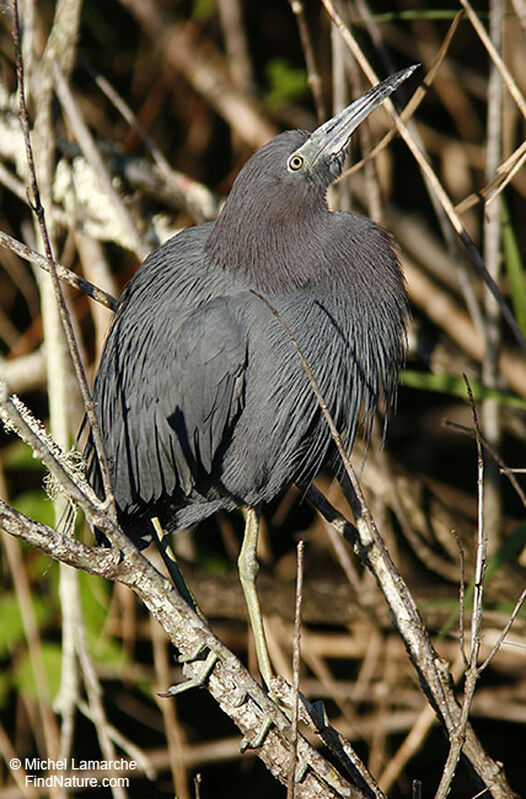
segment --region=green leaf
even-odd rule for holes
[[[50,698],[53,698],[58,692],[60,685],[62,653],[60,645],[53,643],[43,643],[40,650]],[[32,665],[27,651],[17,664],[14,673],[14,682],[20,692],[27,693],[36,698],[37,694]]]
[[[0,619],[2,620],[0,626],[0,656],[4,655],[10,652],[15,645],[24,639],[24,629],[18,601],[15,595],[11,593],[5,593],[0,596]],[[31,600],[33,609],[39,629],[49,621],[52,611],[41,597],[32,596]]]
[[[447,394],[467,399],[467,393],[465,384],[462,378],[444,374],[435,374],[427,372],[412,370],[403,370],[399,376],[399,382],[403,386],[415,389]],[[477,381],[470,381],[473,394],[475,400],[493,399],[501,404],[526,410],[526,399],[487,387]]]
[[[294,68],[285,58],[273,58],[268,61],[266,65],[265,70],[267,81],[270,87],[265,97],[265,104],[270,108],[275,110],[289,102],[299,99],[305,95],[308,89],[307,72],[301,68]]]
[[[520,252],[507,205],[501,195],[502,234],[505,266],[508,278],[512,303],[516,320],[522,332],[526,335],[526,276]]]

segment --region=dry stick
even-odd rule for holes
[[[456,530],[452,529],[452,533],[458,546],[460,566],[459,587],[459,644],[464,667],[467,668],[469,664],[465,646],[465,622],[464,618],[465,610],[465,590],[466,586],[465,573],[465,554]]]
[[[450,199],[431,166],[421,151],[407,127],[395,111],[392,101],[388,98],[383,104],[394,120],[397,128],[419,166],[424,176],[434,191],[453,227],[469,254],[477,270],[499,304],[502,314],[515,337],[520,348],[526,353],[526,340],[503,297],[499,289],[487,271],[480,253],[459,218]],[[344,40],[372,84],[377,84],[378,78],[355,39],[335,10],[332,0],[322,0],[325,7],[330,17],[337,26]]]
[[[84,625],[80,622],[75,639],[76,652],[80,663],[87,696],[91,720],[95,728],[100,748],[105,761],[111,761],[116,759],[116,751],[110,734],[108,721],[102,699],[102,693],[100,683],[93,663],[88,651]],[[117,799],[125,799],[128,793],[118,783],[111,786],[112,795]],[[80,596],[77,582],[74,602],[75,600],[77,612],[81,618]]]
[[[17,768],[19,760],[5,729],[0,721],[0,755],[8,766],[12,777],[19,790],[21,796],[27,797],[29,799],[36,799],[40,794],[30,783],[27,778],[28,776],[23,763]]]
[[[522,155],[510,169],[508,173],[497,187],[488,197],[486,201],[486,207],[490,206],[493,202],[503,191],[516,174],[522,167],[526,161],[526,151]]]
[[[52,53],[58,52],[66,70],[72,66],[80,16],[80,0],[60,0],[56,4],[52,24],[37,74],[30,75],[27,84],[34,89],[35,113],[33,136],[35,147],[36,166],[39,170],[41,196],[51,215],[50,238],[53,243],[54,225],[51,199],[54,155],[56,145],[51,113],[52,91],[50,70]],[[59,592],[61,615],[61,660],[59,689],[53,701],[53,710],[61,717],[59,759],[68,760],[73,750],[76,707],[80,691],[78,663],[75,652],[75,642],[83,623],[79,609],[77,573],[67,565],[59,564]],[[68,449],[70,437],[70,416],[68,412],[70,364],[58,307],[52,282],[38,273],[36,277],[40,288],[46,370],[50,433],[62,448]],[[59,524],[68,504],[63,494],[57,492],[53,499],[54,519]],[[33,48],[34,42],[27,42],[28,31],[24,28],[25,54]],[[76,334],[75,319],[70,316]],[[28,8],[24,2],[24,12]]]
[[[167,702],[157,693],[155,698],[162,716],[167,743],[171,772],[175,794],[178,799],[191,799],[188,787],[188,780],[187,767],[184,755],[184,739],[176,713],[176,702]],[[163,691],[170,682],[170,666],[165,633],[154,618],[150,617],[151,640],[153,651],[153,656],[157,685],[157,692]]]
[[[495,66],[499,72],[508,90],[518,107],[523,117],[526,119],[526,100],[518,87],[516,82],[506,66],[481,22],[468,0],[460,0],[474,29],[481,40]]]
[[[173,169],[162,152],[139,121],[128,105],[106,78],[95,70],[86,60],[82,59],[83,65],[100,89],[112,103],[124,119],[137,134],[150,152],[161,174],[168,185],[174,187],[183,202],[196,217],[200,221],[214,219],[217,215],[219,202],[213,193],[204,185],[194,180],[188,176]]]
[[[112,208],[128,244],[141,259],[145,258],[149,253],[149,249],[142,241],[131,218],[129,213],[120,196],[113,187],[111,177],[89,130],[84,120],[66,80],[57,63],[53,61],[53,70],[56,92],[68,120],[73,130],[76,139],[87,161],[95,172],[99,183],[111,204]]]
[[[91,429],[97,454],[99,459],[104,490],[110,514],[115,514],[113,495],[108,468],[94,406],[80,354],[56,269],[47,229],[44,209],[41,202],[32,149],[29,116],[25,99],[24,76],[24,68],[21,53],[21,35],[18,11],[18,0],[13,0],[13,31],[21,122],[31,183],[32,207],[39,224],[51,278],[63,327]]]
[[[53,263],[57,277],[61,280],[78,289],[94,300],[100,303],[114,312],[117,307],[117,302],[116,298],[84,278],[75,274],[73,271],[53,260]],[[10,250],[25,260],[46,271],[52,274],[52,267],[47,257],[46,257],[2,231],[0,229],[0,245]]]
[[[293,677],[293,694],[292,717],[292,745],[287,792],[287,799],[294,799],[295,789],[298,731],[299,691],[301,650],[300,646],[301,638],[301,612],[303,596],[304,552],[304,541],[300,540],[297,546],[297,559],[296,592],[294,627],[292,667]]]
[[[326,111],[323,98],[322,83],[322,79],[318,71],[313,46],[304,12],[304,5],[302,0],[289,0],[289,4],[296,18],[299,33],[307,68],[308,82],[315,104],[317,120],[321,124],[326,118]]]
[[[480,641],[482,621],[482,600],[484,592],[484,576],[486,572],[488,540],[484,524],[484,459],[482,455],[482,446],[480,442],[480,429],[476,405],[467,376],[462,374],[468,392],[475,429],[475,439],[477,447],[477,550],[475,566],[475,582],[473,596],[473,606],[471,626],[471,643],[469,661],[471,668],[476,668],[480,647]]]
[[[514,470],[507,466],[499,454],[484,437],[481,432],[480,437],[481,444],[487,451],[498,465],[501,473],[507,476],[511,484],[515,490],[524,507],[526,508],[526,495],[514,475],[515,471],[521,472],[522,470]],[[460,432],[473,438],[475,437],[475,433],[473,429],[445,418],[442,423],[444,427]]]
[[[355,65],[335,26],[331,23],[330,37],[331,59],[332,97],[332,114],[337,113],[349,105],[351,91],[356,98],[362,94],[362,88],[357,79]],[[349,182],[331,185],[328,192],[329,208],[334,206],[340,211],[351,211],[351,196]],[[367,166],[365,172],[366,190],[369,191],[369,172],[374,165],[371,161]],[[360,126],[358,134],[363,147],[363,141],[364,131],[367,132],[367,124]],[[380,224],[380,219],[374,216],[374,220]]]
[[[437,72],[446,56],[459,24],[464,14],[463,10],[459,11],[454,18],[429,70],[400,114],[400,119],[406,123],[414,114],[426,95],[433,83]],[[350,176],[363,167],[365,163],[373,158],[384,149],[395,137],[398,131],[394,124],[389,131],[385,134],[377,145],[359,161],[355,163],[346,170],[342,174],[335,182],[339,182]]]
[[[502,191],[520,169],[526,160],[526,140],[496,169],[497,176],[493,180],[486,184],[475,193],[469,195],[454,207],[457,214],[462,214],[478,203],[483,202],[490,204]]]
[[[448,667],[432,646],[412,596],[392,560],[377,529],[364,497],[359,483],[338,431],[310,368],[292,332],[278,312],[265,297],[255,291],[251,290],[268,308],[285,330],[294,347],[324,416],[348,477],[349,485],[343,487],[357,521],[356,526],[352,525],[338,513],[314,486],[309,489],[308,496],[319,511],[342,531],[356,553],[373,574],[386,600],[400,635],[426,689],[426,693],[450,736],[458,727],[460,710],[451,686],[451,675]],[[474,732],[465,721],[465,753],[475,770],[492,791],[496,799],[508,799],[514,795],[502,771],[485,752]]]
[[[474,290],[472,279],[460,254],[458,242],[437,196],[429,182],[424,175],[424,182],[450,256],[450,260],[455,264],[457,275],[467,308],[477,330],[482,331],[483,327],[483,321],[480,306]],[[390,63],[389,55],[385,50],[381,34],[371,14],[366,7],[367,0],[357,0],[366,13],[366,25],[376,47],[380,52],[384,52],[384,61]],[[459,12],[453,22],[437,54],[432,67],[434,77],[437,73],[439,65],[445,56],[450,42],[460,20],[462,12]],[[413,118],[408,123],[408,131],[425,157],[425,147]]]
[[[526,599],[526,586],[522,592],[507,623],[503,629],[487,658],[479,667],[479,673],[480,673],[487,668],[501,647],[519,612]]]
[[[445,799],[449,792],[464,743],[471,706],[480,672],[477,665],[481,643],[484,579],[487,561],[487,537],[484,527],[484,465],[477,412],[469,380],[464,373],[464,379],[467,389],[474,423],[477,457],[477,543],[471,628],[470,650],[467,669],[465,674],[464,691],[460,716],[455,728],[450,733],[450,747],[439,785],[434,799]]]

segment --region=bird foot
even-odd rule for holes
[[[251,740],[246,737],[243,737],[239,745],[240,752],[242,753],[249,749],[257,749],[262,745],[273,723],[272,719],[268,716],[265,715],[260,729],[256,736]]]
[[[201,662],[199,667],[192,669],[192,664],[196,662],[197,656],[203,651],[203,647],[199,647],[194,657],[191,655],[181,659],[184,665],[182,670],[184,675],[189,678],[187,681],[170,687],[167,692],[160,692],[158,695],[164,698],[175,696],[189,689],[201,687],[205,682],[211,673],[218,659],[217,655],[210,649],[205,660]]]

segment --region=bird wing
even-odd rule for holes
[[[247,335],[243,324],[231,312],[227,298],[219,298],[193,312],[182,325],[176,339],[177,357],[174,363],[173,396],[167,411],[169,425],[177,439],[192,474],[197,477],[201,466],[206,474],[210,473],[215,455],[226,443],[225,438],[230,427],[242,408],[244,397],[245,372],[247,359]]]
[[[243,407],[247,348],[247,334],[244,324],[232,309],[232,299],[221,297],[209,302],[190,313],[178,329],[173,330],[173,320],[164,320],[158,328],[155,324],[143,356],[136,361],[137,379],[125,389],[121,407],[126,407],[126,413],[113,421],[113,451],[110,455],[116,498],[122,510],[132,510],[137,504],[154,502],[164,496],[172,496],[179,490],[186,494],[207,484],[207,476],[211,473],[216,455],[226,446],[232,425]]]

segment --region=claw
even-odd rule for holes
[[[260,730],[254,739],[250,740],[245,737],[241,740],[239,747],[242,753],[248,749],[256,749],[260,747],[265,739],[273,723],[269,716],[265,716]]]
[[[191,663],[195,663],[195,659],[188,659],[184,661],[183,674],[190,677],[186,682],[176,685],[170,687],[167,692],[160,692],[158,695],[165,698],[174,696],[192,688],[197,688],[202,686],[212,671],[219,658],[214,652],[210,650],[206,658],[195,671],[190,668]],[[204,650],[200,647],[198,654]]]
[[[185,655],[179,655],[177,658],[178,662],[185,664],[202,659],[198,656],[203,655],[206,650],[210,651],[208,647],[199,642],[198,642],[195,649],[191,650],[189,654]]]
[[[310,712],[309,714],[312,721],[315,726],[315,731],[320,732],[326,728],[329,724],[328,717],[325,705],[322,700],[318,700],[310,705]]]
[[[299,783],[302,781],[309,766],[308,762],[303,759],[298,762],[297,766],[294,779],[295,783]]]

